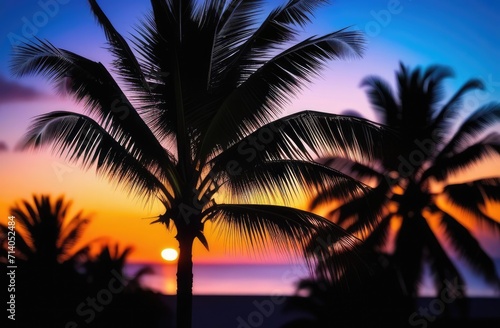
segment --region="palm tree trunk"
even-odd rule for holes
[[[192,324],[192,296],[193,274],[192,249],[194,237],[187,235],[182,236],[178,235],[177,238],[179,242],[179,256],[177,272],[177,308],[176,312],[177,328],[191,328]]]

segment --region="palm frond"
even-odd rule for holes
[[[197,22],[199,28],[202,30],[206,29],[215,31],[223,12],[226,5],[226,0],[209,0],[198,3],[194,6],[193,11],[191,18],[192,21]]]
[[[244,55],[248,58],[255,57],[255,55],[269,53],[269,50],[275,49],[281,44],[291,41],[297,34],[296,25],[302,27],[311,21],[311,17],[316,9],[328,1],[322,0],[290,0],[285,4],[273,10],[248,42],[252,44],[249,53]]]
[[[341,157],[328,157],[326,158],[321,158],[314,160],[323,165],[330,167],[347,175],[357,180],[363,181],[367,179],[374,179],[379,180],[384,179],[384,175],[378,171],[381,168],[373,168],[378,164],[373,162],[364,164],[345,158]]]
[[[289,0],[286,4],[277,8],[272,11],[253,34],[245,42],[240,45],[238,50],[230,63],[228,63],[227,75],[238,75],[240,79],[240,83],[246,80],[248,76],[252,75],[260,66],[269,60],[279,47],[295,39],[298,31],[295,29],[294,25],[302,26],[309,22],[312,15],[315,9],[326,2],[325,0]]]
[[[189,134],[194,132],[187,123],[188,108],[187,101],[194,97],[190,92],[190,83],[197,84],[201,81],[206,86],[206,80],[203,75],[208,74],[207,61],[200,61],[194,65],[196,69],[201,62],[202,68],[198,74],[194,76],[190,74],[193,70],[183,58],[189,53],[194,53],[196,48],[196,42],[204,44],[197,50],[201,53],[207,55],[207,44],[211,46],[211,38],[207,41],[204,34],[200,34],[200,28],[193,20],[195,11],[193,1],[174,1],[168,4],[163,1],[152,0],[153,14],[149,30],[151,42],[142,42],[148,46],[146,53],[151,65],[163,72],[169,72],[168,76],[159,78],[161,87],[159,91],[159,95],[163,104],[160,108],[157,122],[152,121],[152,126],[163,134],[168,136],[173,129],[175,136],[181,177],[186,179],[188,162],[191,158],[192,142]],[[196,92],[201,90],[194,88],[194,95],[199,96]]]
[[[459,152],[464,148],[482,132],[500,122],[500,103],[491,103],[481,107],[472,113],[461,125],[458,130],[451,139],[441,151],[438,158],[446,157]]]
[[[16,221],[19,226],[23,229],[28,232],[40,221],[39,213],[36,211],[36,207],[32,206],[28,201],[24,200],[20,202],[22,203],[17,205],[12,208],[10,212],[15,213]]]
[[[381,157],[382,153],[381,149],[384,142],[395,137],[393,133],[382,126],[357,118],[310,111],[303,111],[282,118],[260,127],[246,137],[235,143],[212,159],[213,172],[220,172],[225,171],[229,162],[236,160],[243,169],[254,167],[258,163],[275,160],[285,159],[312,160],[312,153],[318,157],[324,157],[335,156],[348,158],[363,163]]]
[[[44,260],[49,266],[58,263],[62,263],[69,260],[84,249],[75,250],[75,245],[89,221],[87,216],[80,212],[70,218],[68,216],[71,203],[65,200],[63,196],[59,197],[53,201],[46,195],[34,195],[31,203],[25,200],[18,204],[16,203],[10,210],[16,217],[19,227],[16,237],[16,249],[20,252],[20,257],[27,261],[45,266]]]
[[[84,267],[88,276],[92,277],[93,282],[97,285],[102,287],[102,283],[106,284],[106,283],[112,275],[113,270],[123,276],[127,283],[130,283],[131,279],[124,271],[124,269],[127,258],[133,249],[129,246],[122,248],[117,244],[113,245],[103,245],[95,255],[91,255],[88,261],[85,262]],[[142,270],[139,270],[136,274],[141,274]]]
[[[426,223],[426,227],[422,236],[425,241],[428,252],[426,253],[428,261],[430,262],[431,270],[435,273],[434,278],[435,284],[440,291],[446,286],[449,288],[453,285],[455,287],[454,294],[463,297],[465,292],[462,288],[465,283],[461,275],[456,266],[451,260],[434,233],[432,231],[430,227]],[[447,280],[449,282],[453,282],[456,284],[446,284]]]
[[[295,255],[304,256],[309,267],[313,272],[315,267],[319,262],[331,261],[330,268],[336,268],[332,271],[323,274],[331,278],[339,274],[350,264],[343,261],[349,259],[337,257],[336,255],[354,248],[360,241],[338,226],[319,216],[309,212],[282,206],[247,204],[243,205],[233,204],[220,204],[213,207],[207,211],[206,216],[218,225],[220,233],[234,242],[237,247],[245,246],[252,249],[257,245],[262,246],[269,242],[280,255]],[[304,252],[309,249],[309,253]]]
[[[483,138],[483,139],[469,146],[460,152],[447,157],[438,157],[426,171],[422,175],[421,181],[424,181],[431,176],[437,180],[442,181],[446,180],[449,176],[454,175],[466,169],[470,168],[491,156],[500,154],[500,134],[496,133],[491,133]]]
[[[440,223],[453,246],[458,252],[461,257],[465,259],[470,266],[480,275],[484,277],[488,282],[500,289],[500,277],[490,256],[486,253],[477,240],[468,229],[463,226],[459,221],[447,213],[446,212],[442,212]]]
[[[367,192],[369,189],[366,185],[340,172],[319,164],[306,161],[280,160],[278,161],[266,162],[258,164],[252,168],[247,169],[236,174],[227,174],[228,186],[235,199],[243,202],[250,201],[255,198],[270,198],[269,201],[276,201],[276,199],[284,199],[287,205],[293,205],[299,199],[303,197],[311,198],[315,193],[327,195],[332,198],[336,198],[345,200],[349,200]]]
[[[360,35],[356,32],[338,31],[322,37],[308,39],[284,51],[268,61],[231,93],[217,111],[204,135],[201,150],[202,154],[207,154],[217,147],[225,148],[263,125],[267,124],[276,117],[283,107],[305,84],[310,82],[312,77],[316,75],[328,60],[340,58],[360,53],[361,49]]]
[[[16,230],[15,248],[16,252],[15,254],[16,258],[24,260],[28,259],[33,257],[34,253],[31,241],[28,236],[25,236],[25,234],[20,233],[20,230]],[[8,241],[7,236],[10,231],[9,226],[2,223],[0,223],[0,248],[5,251],[5,258],[7,259],[8,252],[7,254]]]
[[[391,227],[391,221],[395,215],[392,213],[390,213],[383,217],[380,221],[373,229],[363,241],[363,245],[368,249],[373,249],[375,250],[387,244],[387,239],[388,241],[389,234]]]
[[[222,15],[221,15],[218,27],[218,35],[233,34],[231,33],[223,32],[224,30],[236,32],[242,30],[247,30],[243,27],[248,27],[253,25],[254,20],[260,6],[263,2],[263,0],[231,0],[227,5]]]
[[[289,0],[287,4],[276,10],[273,16],[273,21],[277,23],[284,23],[288,25],[298,25],[302,27],[311,21],[312,16],[315,10],[322,5],[328,3],[328,0]]]
[[[481,188],[485,180],[477,180],[469,183],[454,184],[448,185],[444,188],[443,193],[447,196],[447,200],[454,206],[465,211],[470,213],[473,220],[477,222],[479,226],[486,226],[496,233],[500,233],[500,223],[483,212],[484,211],[480,208],[485,206],[487,197]]]
[[[405,130],[414,127],[415,131],[411,131],[414,133],[419,129],[430,126],[432,118],[437,111],[436,106],[443,98],[443,94],[442,79],[453,76],[452,70],[445,66],[437,65],[429,66],[426,70],[422,71],[420,67],[410,70],[401,63],[400,70],[397,75],[399,92],[400,104],[402,110],[401,117]]]
[[[466,82],[450,99],[441,109],[433,121],[431,129],[433,131],[437,130],[444,134],[448,132],[451,123],[453,123],[458,114],[462,104],[463,97],[469,92],[475,90],[484,90],[484,84],[480,80],[476,79],[471,79]]]
[[[439,103],[443,100],[444,93],[443,82],[444,79],[454,77],[454,72],[450,67],[441,65],[430,65],[425,71],[422,76],[422,80],[420,81],[427,96],[427,101],[431,106],[432,109],[435,110],[435,105]]]
[[[63,260],[72,256],[71,251],[79,241],[83,233],[90,222],[90,218],[82,214],[82,212],[79,212],[69,220],[63,227],[59,241],[58,246],[60,254],[64,257]]]
[[[134,91],[147,91],[148,84],[147,83],[141,67],[131,48],[121,34],[117,31],[96,1],[97,0],[89,0],[90,7],[97,21],[104,31],[110,46],[110,50],[115,58],[113,65],[116,69],[116,72],[128,83],[132,86]]]
[[[94,165],[98,174],[102,174],[111,178],[120,183],[125,182],[130,191],[134,191],[149,197],[157,196],[161,192],[161,198],[171,199],[170,193],[163,184],[175,183],[175,179],[162,182],[155,175],[156,171],[151,171],[141,163],[117,141],[112,137],[96,122],[85,115],[69,112],[58,111],[42,115],[36,118],[21,142],[19,148],[24,149],[38,149],[42,147],[51,145],[53,150],[61,156],[65,155],[66,160],[81,163],[83,168],[87,169]]]
[[[237,67],[232,67],[230,64],[235,62],[235,58],[241,50],[240,46],[249,39],[255,30],[256,17],[260,11],[259,9],[263,2],[262,0],[232,0],[228,5],[221,17],[217,27],[216,36],[214,41],[211,76],[210,81],[211,87],[217,88],[223,83],[226,85],[232,84],[237,86],[240,81],[240,76],[239,71],[233,72]]]
[[[349,233],[360,233],[364,237],[378,225],[382,218],[382,214],[386,207],[389,199],[388,194],[390,187],[387,183],[381,182],[378,186],[370,190],[359,197],[344,203],[337,208],[330,211],[329,215],[333,217],[333,216],[337,215],[338,217],[336,221],[339,225],[344,226]]]
[[[29,243],[32,255],[38,259],[45,259],[49,263],[55,263],[57,260],[57,245],[58,237],[60,233],[64,217],[68,208],[70,203],[63,204],[62,197],[58,198],[55,203],[51,202],[48,196],[41,195],[40,198],[34,195],[32,204],[24,199],[19,206],[17,203],[10,211],[16,218],[17,222],[22,229],[25,239]]]
[[[480,187],[483,192],[485,198],[491,201],[496,201],[496,202],[500,201],[500,177],[496,177],[498,178],[489,178],[477,180],[472,183],[474,183],[478,185],[480,185]]]
[[[370,76],[363,79],[360,86],[365,86],[368,88],[367,93],[372,106],[382,117],[382,122],[394,128],[400,125],[401,115],[401,111],[395,98],[393,91],[388,83],[378,77]]]
[[[177,130],[177,115],[175,110],[176,96],[172,78],[175,67],[173,57],[174,45],[178,43],[177,36],[172,25],[176,24],[173,14],[163,1],[153,1],[153,14],[145,19],[140,26],[136,28],[137,35],[134,35],[133,43],[137,52],[141,57],[141,66],[145,68],[147,82],[150,90],[150,94],[139,98],[143,107],[144,117],[148,124],[153,130],[160,140],[166,140],[173,139]]]
[[[334,161],[337,165],[333,164],[333,170],[341,172],[346,175],[358,181],[363,181],[362,178],[366,177],[364,173],[371,174],[370,169],[365,166],[355,162],[347,160],[341,160],[335,156]],[[329,191],[328,190],[317,193],[310,203],[309,205],[309,209],[313,210],[334,200],[341,201],[346,200],[341,197],[335,197],[335,188]],[[360,174],[350,172],[353,166],[359,166],[365,172]],[[384,177],[377,175],[376,178],[380,178],[379,181]],[[333,210],[330,213],[331,216],[337,210]],[[328,159],[325,164],[331,163]],[[344,169],[346,164],[348,167],[348,169]],[[367,194],[359,195],[360,196],[364,196]],[[344,166],[344,163],[340,164],[342,162],[346,163]]]
[[[120,88],[103,65],[62,49],[58,49],[48,42],[39,42],[20,46],[18,51],[14,55],[12,65],[14,72],[20,76],[30,74],[40,74],[62,84],[66,78],[70,78],[69,89],[78,101],[84,101],[90,114],[96,114],[100,125],[105,129],[123,145],[144,165],[157,164],[157,169],[163,171],[163,176],[171,178],[174,174],[173,156],[162,146],[134,108]]]

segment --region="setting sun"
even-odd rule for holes
[[[177,259],[178,255],[178,251],[172,248],[166,248],[161,251],[161,256],[164,260],[169,261],[174,261]]]

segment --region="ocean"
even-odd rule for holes
[[[305,265],[293,264],[195,264],[193,270],[194,279],[193,290],[194,295],[280,295],[287,296],[296,294],[296,283],[310,274]],[[176,290],[176,264],[163,264],[131,263],[126,266],[126,273],[132,275],[145,265],[150,265],[155,273],[144,277],[142,281],[144,285],[156,291],[169,295],[174,295]],[[467,285],[466,287],[467,295],[471,297],[500,297],[499,291],[495,290],[469,268],[459,264],[459,269],[462,273]],[[431,297],[435,295],[430,274],[426,273],[421,283],[420,292],[420,297]],[[500,259],[496,259],[495,262],[498,272],[500,272]]]

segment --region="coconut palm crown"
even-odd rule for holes
[[[397,92],[381,78],[373,76],[365,78],[362,83],[375,110],[380,114],[381,122],[397,131],[400,137],[384,148],[383,160],[368,162],[361,162],[339,157],[322,158],[321,163],[356,177],[376,182],[376,187],[360,197],[336,207],[329,214],[334,221],[352,233],[359,233],[365,237],[364,245],[372,250],[393,249],[393,258],[402,275],[406,292],[415,297],[426,264],[430,267],[437,290],[446,286],[455,286],[455,293],[463,295],[465,283],[449,251],[454,252],[489,283],[499,288],[500,278],[493,262],[471,230],[471,224],[489,229],[500,235],[500,223],[488,215],[486,208],[489,202],[500,200],[500,174],[478,178],[469,178],[477,175],[458,176],[496,154],[500,154],[500,135],[498,131],[500,120],[500,103],[489,103],[473,110],[467,110],[464,105],[464,97],[468,92],[484,89],[482,82],[476,79],[469,80],[448,100],[444,99],[443,80],[454,75],[451,69],[440,65],[411,69],[401,64],[397,75]],[[328,194],[320,194],[311,205],[314,208],[331,200]],[[372,216],[375,211],[379,216]]]
[[[10,209],[10,213],[15,217],[15,221],[18,225],[18,231],[16,235],[16,257],[29,263],[43,267],[52,269],[65,262],[73,263],[79,255],[86,254],[87,250],[86,246],[78,248],[76,244],[90,221],[90,218],[81,211],[68,218],[69,211],[72,203],[66,200],[61,196],[52,201],[48,195],[33,195],[33,200],[31,203],[24,200]],[[7,235],[9,231],[9,226],[0,223],[0,233]],[[4,242],[8,241],[5,237]]]
[[[291,0],[273,10],[259,23],[263,0],[151,0],[152,11],[136,29],[135,33],[128,42],[113,26],[95,0],[89,0],[93,14],[104,31],[114,60],[112,73],[102,64],[41,40],[19,46],[13,56],[12,67],[16,75],[39,74],[66,88],[86,109],[85,114],[63,111],[53,112],[36,117],[21,143],[21,148],[28,149],[50,146],[57,153],[121,184],[147,201],[160,201],[166,210],[154,221],[176,230],[180,251],[178,266],[178,326],[191,326],[192,276],[192,245],[196,238],[208,249],[204,228],[207,221],[237,246],[251,247],[271,241],[278,253],[302,254],[309,238],[314,235],[339,243],[341,247],[349,248],[358,241],[342,229],[317,215],[290,207],[297,195],[320,190],[348,199],[367,191],[366,186],[332,169],[312,162],[312,156],[341,155],[354,158],[374,156],[385,133],[381,126],[359,119],[309,111],[278,118],[285,105],[323,68],[328,60],[360,55],[364,40],[358,32],[340,30],[329,34],[301,39],[301,28],[311,21],[313,12],[327,1],[313,0]],[[339,248],[318,247],[309,263],[325,259]],[[286,205],[277,205],[275,200],[282,200]]]

